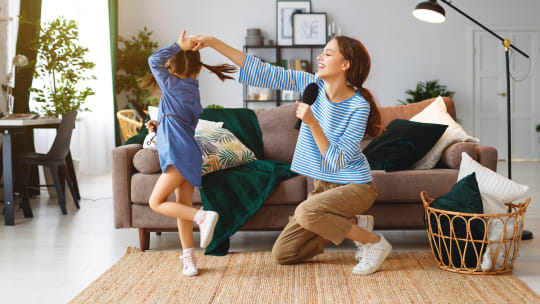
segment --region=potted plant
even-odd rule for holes
[[[90,111],[83,105],[87,98],[95,94],[94,89],[80,84],[87,80],[96,80],[95,76],[89,73],[95,66],[94,62],[87,61],[85,57],[89,50],[78,43],[78,24],[73,20],[68,20],[61,16],[51,21],[44,23],[40,26],[39,34],[31,47],[37,52],[34,77],[45,80],[41,88],[32,88],[35,101],[41,105],[38,110],[42,115],[59,117],[66,113],[72,111]],[[53,184],[49,170],[43,170],[47,184]],[[72,160],[76,174],[79,166],[79,160]],[[56,194],[53,188],[49,188],[49,195],[54,198]]]
[[[117,58],[116,87],[118,93],[124,93],[128,102],[140,113],[149,106],[157,106],[160,100],[152,96],[150,90],[139,87],[137,80],[151,72],[148,63],[148,59],[154,52],[158,46],[157,42],[152,41],[151,36],[153,32],[144,27],[143,30],[139,30],[136,35],[127,40],[122,37],[118,38]]]
[[[83,105],[87,98],[95,93],[92,88],[81,86],[80,82],[97,78],[88,72],[94,68],[95,64],[84,59],[89,49],[78,44],[78,24],[73,20],[67,20],[63,17],[59,17],[42,25],[38,37],[33,46],[37,54],[34,77],[45,80],[42,88],[32,88],[31,92],[35,94],[34,100],[41,104],[40,111],[42,115],[58,117],[67,112],[74,111],[90,111]]]
[[[431,81],[420,81],[418,82],[415,90],[408,90],[404,93],[411,96],[404,101],[402,100],[398,100],[399,103],[404,105],[423,101],[427,99],[434,98],[440,96],[453,98],[455,92],[447,90],[447,86],[439,84],[438,80],[433,80]]]

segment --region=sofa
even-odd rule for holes
[[[432,197],[437,197],[449,191],[456,182],[462,151],[466,152],[481,164],[495,171],[497,162],[497,153],[496,148],[463,142],[453,144],[446,148],[437,166],[429,170],[408,170],[392,172],[373,170],[372,174],[379,193],[375,202],[367,213],[375,216],[375,229],[388,230],[424,229],[424,212],[419,193],[424,190]],[[149,208],[148,201],[154,185],[160,174],[156,150],[143,149],[139,143],[117,147],[112,152],[112,176],[115,228],[138,228],[141,250],[149,249],[150,232],[177,231],[176,220],[156,213]],[[297,205],[306,199],[313,187],[313,179],[298,175],[280,183],[267,199],[259,210],[241,229],[250,231],[265,230],[280,230],[284,228]],[[254,109],[259,122],[263,138],[265,159],[291,162],[294,151],[298,133],[293,127],[296,120],[294,104],[267,109]],[[419,103],[379,108],[383,126],[397,118],[409,119],[430,104],[435,99],[431,99]],[[444,98],[448,113],[455,119],[456,115],[454,104],[450,98]],[[201,205],[201,195],[196,188],[193,198],[194,207],[198,209]],[[362,142],[362,148],[367,145],[371,139],[365,138]],[[174,192],[168,199],[175,201]]]

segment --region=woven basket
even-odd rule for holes
[[[131,137],[138,134],[143,122],[142,120],[138,120],[136,116],[134,111],[130,109],[125,109],[117,112],[117,116],[122,133],[125,141]]]
[[[505,204],[510,208],[510,213],[500,214],[476,214],[446,211],[429,207],[434,200],[426,192],[422,190],[421,197],[425,211],[426,226],[432,252],[438,265],[442,269],[453,272],[467,274],[499,274],[511,271],[519,249],[523,228],[525,212],[530,202],[530,197],[523,203],[517,205],[509,203]],[[498,222],[503,224],[501,240],[489,240],[489,228]],[[482,238],[473,239],[470,224],[474,221],[485,226],[485,232]],[[489,249],[492,262],[490,270],[483,271],[481,267],[483,252]],[[458,238],[454,229],[454,222],[466,223],[466,238]],[[467,267],[465,260],[465,252],[472,252],[476,255],[476,267]],[[443,227],[441,227],[441,219],[449,222],[449,234],[443,234]],[[504,263],[496,268],[496,258],[500,253],[504,258]],[[454,265],[453,256],[459,255],[460,265]],[[432,231],[433,226],[437,227],[437,232]],[[445,263],[443,253],[447,254]]]

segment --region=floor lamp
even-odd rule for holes
[[[509,49],[511,48],[529,59],[528,55],[513,45],[509,39],[505,39],[483,25],[467,14],[456,7],[448,1],[444,0],[440,1],[444,3],[480,27],[488,32],[501,41],[504,48],[506,61],[507,105],[507,135],[508,143],[507,147],[508,167],[508,178],[512,179],[511,163],[511,106],[510,81],[509,58]],[[438,4],[436,0],[428,0],[430,1],[425,1],[418,4],[412,14],[417,18],[423,21],[433,23],[441,23],[446,20],[444,8]],[[532,239],[532,232],[524,229],[522,239]]]

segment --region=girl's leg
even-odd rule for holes
[[[174,166],[169,166],[163,174],[159,178],[152,192],[149,202],[150,207],[156,212],[161,214],[180,219],[192,221],[197,211],[197,210],[189,206],[175,202],[167,202],[166,200],[171,193],[177,188],[181,186],[185,183],[189,184]]]
[[[193,248],[193,220],[177,219],[178,229],[182,245],[182,248],[186,249],[189,248]],[[175,189],[176,200],[178,204],[181,204],[185,206],[192,207],[192,201],[194,189],[193,185],[186,181],[179,187]]]

